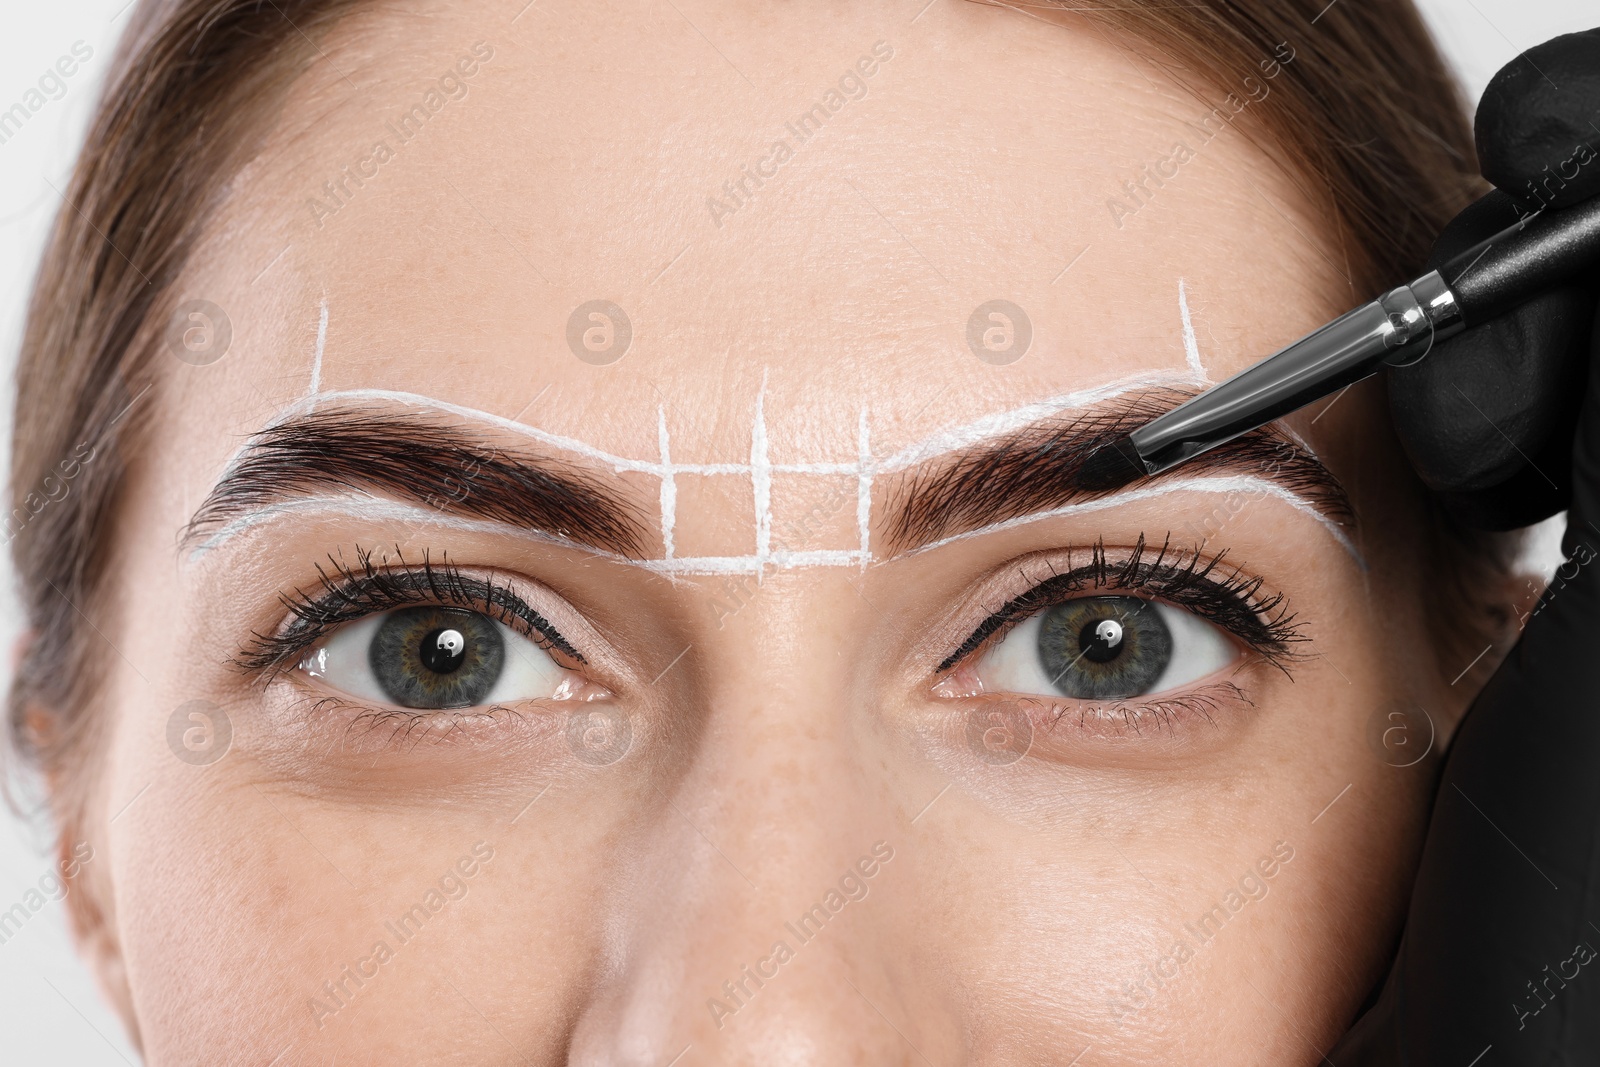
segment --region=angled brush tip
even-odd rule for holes
[[[1130,436],[1122,435],[1090,452],[1079,469],[1078,480],[1083,488],[1092,492],[1111,492],[1146,477],[1148,473]]]

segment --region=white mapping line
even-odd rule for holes
[[[618,472],[629,471],[664,474],[665,470],[657,462],[635,460],[611,454],[579,440],[545,432],[520,422],[474,408],[403,391],[368,388],[333,391],[317,394],[321,401],[375,401],[392,403],[408,407],[428,409],[482,422],[541,443],[585,456]],[[307,409],[312,398],[305,398],[288,406],[263,429],[271,429],[290,420]],[[748,468],[741,464],[677,466],[676,471],[690,470],[701,473],[742,473]],[[237,453],[229,467],[237,460]]]
[[[637,472],[663,477],[672,474],[755,474],[756,464],[738,462],[665,465],[655,460],[641,460],[615,455],[577,439],[551,433],[490,412],[405,391],[367,388],[323,392],[290,404],[263,428],[272,429],[313,407],[313,401],[386,402],[408,407],[431,410],[481,422],[551,447],[571,451],[618,472]],[[893,472],[948,452],[959,450],[1022,427],[1055,413],[1089,406],[1122,393],[1159,386],[1204,385],[1191,374],[1166,371],[1143,373],[981,418],[967,425],[936,433],[873,465],[875,473]],[[771,463],[769,459],[760,466],[767,473],[829,474],[857,476],[861,462],[796,462]],[[231,458],[225,470],[230,472],[249,444],[245,444]]]
[[[945,453],[969,448],[985,440],[1018,430],[1049,416],[1064,411],[1091,406],[1101,401],[1127,392],[1159,386],[1204,385],[1191,374],[1162,371],[1139,374],[984,417],[966,425],[935,434],[888,457],[877,465],[877,472],[890,472],[906,468]]]
[[[658,435],[661,466],[664,470],[660,486],[660,519],[665,559],[674,558],[674,543],[676,488],[675,475],[670,459],[669,434],[664,411],[664,405],[658,405]]]
[[[1306,498],[1279,483],[1253,475],[1216,475],[1182,479],[1135,488],[1093,500],[1005,520],[948,537],[913,550],[905,555],[915,555],[961,540],[1047,519],[1083,514],[1176,492],[1252,493],[1277,497],[1320,523],[1365,571],[1367,562],[1340,525],[1329,519]]]
[[[762,573],[761,566],[770,556],[771,498],[771,469],[769,457],[767,430],[764,414],[764,396],[768,377],[764,368],[760,389],[756,399],[751,444],[751,475],[756,526],[755,535],[758,582]]]
[[[871,560],[870,538],[872,466],[867,408],[863,406],[859,411],[858,430],[858,460],[857,483],[858,490],[857,515],[859,534],[859,554],[861,568],[864,572]]]
[[[319,304],[319,319],[311,375],[307,397],[316,397],[320,390],[322,369],[329,316],[328,302],[325,294]]]
[[[520,538],[577,549],[587,553],[627,563],[636,562],[625,557],[576,542],[564,537],[496,521],[466,519],[444,514],[434,509],[354,492],[343,494],[321,494],[264,505],[227,522],[190,551],[189,558],[193,562],[232,538],[280,517],[312,512],[415,525],[428,525],[472,533],[484,533],[499,536],[510,534]]]
[[[767,567],[789,568],[812,566],[846,567],[871,561],[868,553],[858,550],[776,551],[766,555],[685,557],[655,560],[637,560],[576,542],[561,536],[498,521],[464,519],[424,507],[356,493],[307,497],[263,506],[228,522],[190,552],[190,560],[195,561],[224,542],[278,518],[312,512],[449,529],[463,532],[513,537],[566,548],[653,573],[671,575],[762,574]],[[1011,519],[949,537],[905,554],[916,555],[950,543],[1051,518],[1089,513],[1124,504],[1182,491],[1214,493],[1255,492],[1275,496],[1318,521],[1364,570],[1367,563],[1339,526],[1331,522],[1303,498],[1283,486],[1255,476],[1208,476],[1134,489],[1100,499]]]
[[[1185,281],[1181,277],[1178,282],[1178,298],[1182,327],[1182,332],[1187,365],[1191,373],[1203,383],[1208,383],[1210,379],[1201,360],[1196,337],[1186,296]]]
[[[684,557],[656,560],[637,560],[572,541],[564,537],[504,522],[460,518],[428,508],[359,493],[315,495],[263,506],[226,523],[189,552],[191,563],[233,538],[281,518],[313,513],[382,521],[515,538],[577,550],[589,555],[659,574],[701,574],[760,573],[764,564],[782,567],[819,566],[850,566],[858,563],[858,552],[851,550],[777,551],[760,561],[756,556],[712,557]]]
[[[764,411],[765,373],[754,413],[749,463],[673,464],[663,409],[658,408],[659,460],[637,460],[611,454],[579,440],[549,433],[498,415],[408,392],[377,389],[346,390],[308,395],[285,409],[267,427],[279,425],[322,400],[379,401],[438,411],[486,423],[546,445],[581,454],[617,472],[635,471],[660,477],[664,559],[639,561],[509,525],[448,518],[432,511],[361,495],[359,508],[344,500],[344,509],[358,516],[399,516],[474,531],[508,532],[560,544],[662,574],[763,574],[766,567],[869,565],[872,560],[870,548],[871,484],[877,473],[895,471],[1015,430],[1062,411],[1086,407],[1122,393],[1159,386],[1204,385],[1193,373],[1166,372],[1143,373],[984,417],[966,425],[937,433],[878,462],[871,455],[866,409],[860,410],[857,459],[852,463],[771,463]],[[850,476],[857,478],[860,548],[847,550],[771,551],[771,476],[774,472]],[[676,557],[674,547],[676,474],[742,474],[751,477],[756,519],[756,553],[748,556]],[[1364,566],[1361,557],[1342,529],[1317,511],[1309,500],[1282,486],[1249,476],[1217,476],[1142,488],[1053,511],[1016,519],[963,534],[962,538],[1052,516],[1089,512],[1131,500],[1183,489],[1217,492],[1258,490],[1281,499],[1316,518]],[[273,504],[227,523],[194,552],[196,556],[292,506]],[[248,444],[231,457],[223,477],[233,470]],[[315,507],[319,497],[294,502],[292,508]]]

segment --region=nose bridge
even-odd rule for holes
[[[602,981],[573,1037],[573,1063],[664,1063],[687,1047],[682,1063],[898,1064],[910,1049],[861,991],[884,989],[889,946],[882,944],[872,884],[892,871],[892,815],[860,743],[863,723],[848,698],[850,665],[802,639],[779,640],[772,630],[788,624],[750,612],[744,627],[711,650],[709,708],[690,766],[656,798],[652,826],[640,833],[627,861],[629,892],[611,905],[620,934]]]

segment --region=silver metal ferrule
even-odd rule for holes
[[[1377,299],[1387,314],[1390,331],[1383,341],[1390,352],[1382,361],[1391,366],[1409,366],[1419,361],[1431,351],[1433,345],[1464,329],[1464,320],[1455,296],[1435,270],[1407,285],[1395,288]]]
[[[1424,357],[1435,343],[1464,329],[1462,313],[1451,290],[1436,271],[1397,288],[1331,322],[1275,354],[1247,368],[1131,433],[1130,437],[1149,474],[1158,473],[1366,377],[1386,363],[1403,366]]]

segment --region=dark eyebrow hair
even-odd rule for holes
[[[1153,388],[1075,415],[1044,420],[959,455],[955,460],[932,459],[906,473],[890,495],[890,520],[885,530],[890,554],[904,553],[965,531],[1110,495],[1089,490],[1081,479],[1083,465],[1089,454],[1192,396],[1194,392],[1170,388]],[[1207,472],[1259,475],[1303,495],[1332,522],[1353,528],[1356,515],[1341,484],[1316,457],[1281,431],[1268,426],[1255,430],[1198,456],[1155,480]]]
[[[642,557],[646,530],[626,497],[601,484],[593,474],[549,458],[508,450],[503,443],[429,416],[413,413],[380,413],[333,406],[295,417],[256,433],[208,495],[181,534],[183,544],[249,511],[295,496],[328,489],[352,489],[435,508],[441,513],[498,521],[559,536],[583,545],[634,558]]]

